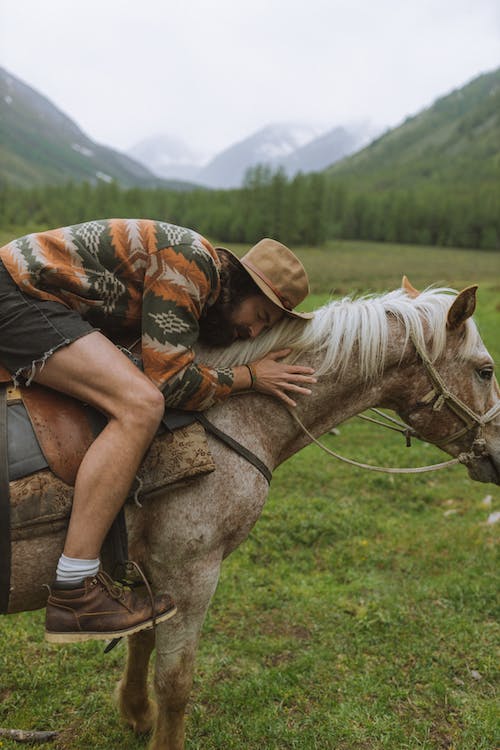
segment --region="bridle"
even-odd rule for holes
[[[442,447],[458,439],[473,429],[478,428],[478,433],[469,452],[460,454],[457,458],[452,459],[436,464],[421,467],[407,468],[400,468],[380,467],[362,463],[347,458],[331,450],[323,444],[305,427],[300,419],[294,412],[290,411],[290,414],[309,438],[331,456],[346,463],[365,469],[387,473],[407,474],[434,471],[452,466],[461,463],[467,465],[480,458],[489,456],[486,443],[481,434],[484,427],[500,413],[500,400],[495,404],[484,414],[480,415],[475,412],[447,388],[446,384],[425,351],[411,332],[410,339],[433,385],[432,389],[421,398],[418,403],[425,406],[432,404],[433,411],[438,412],[446,405],[463,421],[464,426],[452,434],[438,441],[431,442],[438,447]],[[398,426],[395,427],[362,415],[361,417],[375,423],[400,432],[406,437],[407,446],[411,445],[411,437],[419,437],[418,433],[411,427],[399,421],[376,409],[371,409],[380,416]]]
[[[432,442],[440,448],[460,438],[474,428],[479,428],[480,433],[485,425],[492,421],[500,411],[500,400],[495,404],[483,415],[478,414],[448,389],[445,383],[426,353],[412,334],[411,339],[433,385],[432,389],[420,399],[419,403],[423,405],[429,405],[434,401],[432,408],[434,412],[439,412],[445,404],[450,409],[465,423],[462,428],[446,438]]]

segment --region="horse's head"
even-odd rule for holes
[[[405,405],[397,409],[400,414],[419,436],[427,441],[435,444],[454,456],[459,456],[467,466],[471,479],[500,484],[500,389],[494,374],[494,364],[471,319],[475,308],[477,287],[473,286],[463,290],[452,300],[447,314],[444,346],[438,359],[432,362],[427,353],[427,345],[423,346],[412,337],[417,356],[409,372],[405,373]],[[404,278],[403,287],[410,296],[416,298],[419,293]],[[431,340],[435,332],[427,330],[426,341]]]

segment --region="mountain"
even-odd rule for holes
[[[259,164],[275,165],[305,143],[311,140],[317,135],[317,131],[314,127],[300,124],[281,123],[266,126],[248,137],[224,150],[211,160],[199,173],[198,179],[201,183],[212,187],[225,188],[240,187],[249,168]]]
[[[475,187],[497,189],[497,205],[500,205],[499,193],[500,165],[500,69],[480,76],[466,85],[435,101],[433,105],[414,116],[406,119],[404,123],[375,140],[368,147],[330,167],[326,172],[339,181],[355,186],[358,191],[377,191],[409,189],[416,190],[430,183],[449,187],[454,196]]]
[[[280,162],[288,176],[292,177],[299,172],[307,173],[320,171],[340,160],[347,155],[356,151],[366,144],[375,133],[372,127],[367,124],[354,127],[337,127],[321,135],[297,149]]]
[[[196,181],[203,163],[202,156],[196,153],[182,140],[168,135],[160,134],[144,139],[128,150],[128,155],[142,163],[156,175],[166,179],[178,179],[192,181]]]
[[[165,177],[180,177],[192,180],[207,187],[220,188],[240,187],[247,169],[260,163],[276,165],[277,161],[285,158],[296,149],[317,136],[317,129],[309,125],[287,124],[278,124],[265,127],[241,141],[226,148],[204,166],[202,156],[193,152],[185,143],[168,135],[151,137],[134,146],[128,153],[138,159],[157,175]]]
[[[268,164],[274,171],[281,166],[290,177],[300,171],[306,172],[324,169],[338,159],[355,150],[365,141],[358,131],[349,132],[346,128],[339,127],[323,134],[314,126],[292,123],[281,123],[269,125],[221,152],[197,173],[197,181],[210,187],[228,188],[241,186],[246,172],[250,168],[260,164]]]
[[[127,152],[160,177],[186,179],[213,188],[225,188],[240,187],[248,169],[259,164],[267,164],[273,171],[281,167],[290,178],[298,172],[320,171],[364,145],[373,131],[367,124],[347,128],[337,127],[325,133],[315,126],[297,123],[277,123],[263,128],[217,154],[208,164],[202,166],[202,157],[194,152],[182,141],[167,135],[160,135],[149,138],[135,145]]]
[[[162,185],[166,187],[186,187],[177,183],[165,183],[140,163],[117,151],[97,144],[84,134],[76,124],[44,96],[0,67],[0,183],[24,187],[52,184],[70,181],[109,182],[115,180],[123,186],[149,187]]]

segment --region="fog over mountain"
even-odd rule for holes
[[[299,172],[321,171],[363,147],[375,133],[367,124],[338,126],[327,131],[318,125],[300,122],[273,123],[256,131],[244,139],[229,146],[211,158],[197,151],[180,138],[169,134],[160,134],[142,140],[125,154],[98,144],[87,136],[74,121],[43,95],[0,67],[0,153],[2,157],[0,181],[14,185],[53,184],[67,180],[97,182],[115,180],[125,186],[158,186],[188,189],[196,184],[212,188],[241,187],[248,169],[262,163],[274,170],[282,168],[289,177]]]
[[[325,132],[324,128],[306,123],[289,122],[270,124],[218,153],[207,163],[180,139],[165,135],[151,137],[135,145],[128,153],[157,175],[169,179],[186,179],[212,188],[229,188],[241,186],[248,169],[259,164],[266,164],[275,170],[281,167],[289,177],[299,172],[320,171],[364,146],[377,133],[369,123],[335,127]]]
[[[161,180],[142,164],[121,152],[97,143],[87,136],[74,121],[42,94],[0,66],[0,186],[8,184],[23,187],[31,187],[35,185],[55,184],[67,181],[110,182],[114,180],[125,186],[151,187],[158,186],[180,188],[187,186]]]
[[[156,175],[168,179],[171,175],[175,175],[175,179],[194,181],[203,165],[207,160],[203,155],[193,150],[180,138],[165,134],[157,134],[142,140],[127,151],[130,156],[146,166]]]

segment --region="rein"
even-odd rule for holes
[[[461,437],[472,429],[478,427],[480,432],[500,411],[500,400],[483,415],[478,415],[456,396],[449,391],[445,383],[424,350],[420,347],[412,333],[410,338],[434,386],[419,402],[423,405],[430,405],[434,399],[433,411],[439,412],[445,404],[464,422],[464,427],[442,440],[432,443],[438,447],[446,445]],[[401,468],[381,467],[363,463],[345,457],[331,450],[317,439],[305,426],[297,415],[289,409],[290,414],[308,437],[325,452],[336,459],[359,468],[391,474],[413,474],[434,471],[450,467],[459,463],[470,464],[477,458],[488,455],[485,440],[480,437],[475,439],[469,452],[461,453],[458,457],[439,463],[420,467],[408,468]],[[377,409],[371,409],[377,414],[397,426],[388,424],[364,415],[359,415],[362,419],[402,433],[405,437],[407,446],[411,446],[411,437],[418,437],[416,430]]]
[[[386,473],[395,474],[409,474],[420,473],[442,469],[460,463],[465,463],[469,458],[470,454],[461,454],[461,456],[441,463],[421,467],[407,468],[401,468],[381,467],[363,463],[345,457],[331,450],[317,439],[305,426],[297,415],[290,411],[292,417],[311,440],[315,444],[328,454],[336,459],[359,468]]]

